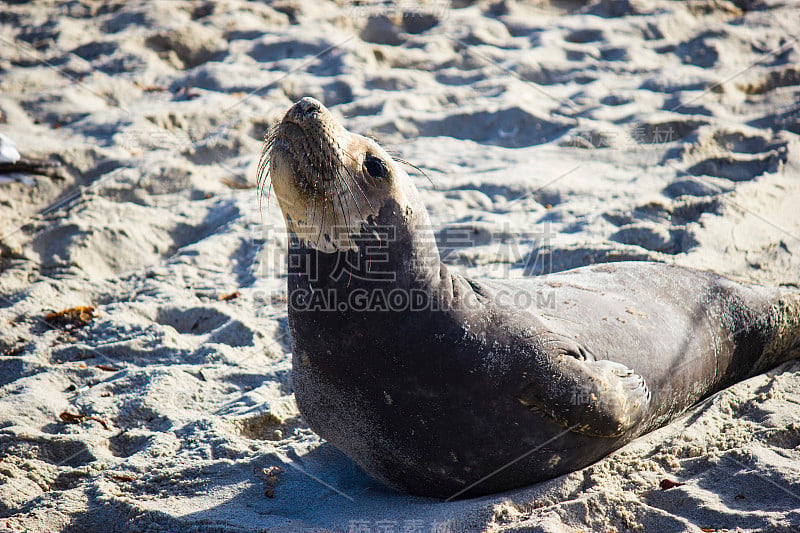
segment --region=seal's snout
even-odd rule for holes
[[[322,109],[322,105],[319,101],[312,97],[304,97],[296,103],[293,107],[295,113],[302,116],[311,115],[318,112]]]
[[[322,103],[311,97],[304,97],[295,103],[287,112],[284,118],[285,121],[300,123],[304,122],[308,120],[317,118],[325,109]]]
[[[292,173],[301,184],[316,186],[321,182],[335,179],[340,174],[344,159],[343,146],[347,144],[350,135],[321,102],[311,97],[304,97],[291,106],[273,132],[271,154],[273,162],[278,162],[278,158],[286,157],[294,162]]]

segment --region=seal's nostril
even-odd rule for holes
[[[317,112],[321,111],[322,104],[317,100],[313,98],[309,97],[303,97],[296,105],[296,106],[301,115],[308,115]]]

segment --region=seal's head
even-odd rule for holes
[[[356,249],[355,237],[365,226],[373,223],[381,210],[390,206],[400,217],[410,216],[418,202],[415,188],[405,172],[395,160],[373,140],[347,131],[318,100],[306,96],[293,105],[280,121],[268,134],[259,167],[259,184],[269,178],[274,189],[289,233],[308,246],[326,253]]]

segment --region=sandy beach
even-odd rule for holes
[[[373,137],[399,157],[419,167],[413,177],[440,237],[455,227],[478,237],[467,243],[442,240],[445,261],[476,277],[529,277],[602,262],[650,260],[709,270],[743,281],[797,287],[800,278],[800,5],[780,0],[421,1],[376,3],[341,0],[75,2],[8,3],[0,6],[0,129],[24,155],[61,162],[59,176],[20,176],[0,180],[0,530],[47,532],[352,532],[363,533],[800,531],[800,362],[788,363],[715,394],[675,421],[583,470],[519,490],[449,502],[403,495],[382,486],[308,428],[294,404],[286,298],[285,231],[277,201],[256,191],[256,172],[264,134],[303,95],[318,98],[352,131]]]

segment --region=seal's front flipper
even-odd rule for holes
[[[530,374],[527,382],[517,394],[517,399],[524,405],[540,410],[548,415],[561,425],[583,434],[604,437],[614,437],[623,434],[642,420],[650,403],[651,395],[643,378],[621,363],[605,360],[596,360],[588,350],[567,338],[559,338],[548,344],[548,352],[543,365]],[[553,350],[553,343],[558,347]]]

